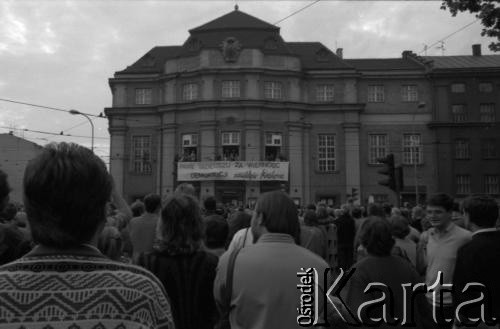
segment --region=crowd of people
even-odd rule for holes
[[[223,206],[212,195],[199,201],[193,186],[185,183],[178,186],[174,194],[164,200],[154,192],[129,205],[115,188],[103,162],[88,149],[74,144],[49,144],[26,168],[23,184],[24,204],[10,203],[8,177],[0,170],[0,327],[49,328],[227,328],[297,328],[315,323],[324,327],[347,328],[357,325],[391,327],[413,326],[419,328],[450,328],[463,324],[497,328],[500,317],[500,234],[498,227],[499,210],[497,202],[487,195],[471,196],[460,205],[445,193],[431,196],[425,206],[401,207],[373,204],[363,206],[347,203],[336,209],[323,203],[313,204],[299,208],[284,191],[263,192],[253,209]],[[317,287],[314,308],[304,311],[304,291],[298,274],[311,273],[311,268],[320,275],[313,280]],[[414,296],[405,290],[405,286],[418,287],[426,287]],[[330,290],[342,277],[346,278],[338,290]]]

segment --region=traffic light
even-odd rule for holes
[[[385,158],[381,158],[377,159],[378,162],[384,164],[384,167],[377,172],[388,177],[387,178],[378,182],[379,185],[386,186],[390,188],[391,190],[396,191],[396,175],[395,170],[394,155],[392,154],[388,154]]]
[[[400,166],[399,166],[395,168],[395,177],[396,187],[397,191],[402,191],[404,187],[403,174],[403,168]]]

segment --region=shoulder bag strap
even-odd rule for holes
[[[230,254],[228,264],[226,278],[226,283],[224,291],[225,291],[224,298],[224,306],[226,310],[227,313],[229,313],[230,309],[232,295],[233,285],[233,280],[234,270],[236,258],[238,254],[242,248],[237,248],[239,249],[232,250],[234,251]]]

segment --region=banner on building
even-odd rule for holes
[[[289,162],[248,161],[217,161],[215,162],[178,162],[177,167],[177,177],[178,181],[201,181],[224,180],[263,181],[288,181]]]

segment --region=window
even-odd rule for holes
[[[493,87],[492,83],[488,82],[481,82],[483,83],[479,83],[478,90],[479,88],[479,92],[484,93],[491,93],[493,91]]]
[[[182,151],[183,149],[181,160],[179,161],[197,161],[197,153],[198,139],[198,135],[196,134],[183,134],[182,137]]]
[[[493,159],[497,158],[497,149],[496,140],[494,139],[482,139],[481,142],[481,154],[483,159]]]
[[[222,97],[225,98],[236,98],[240,97],[240,81],[236,80],[232,81],[222,81]]]
[[[189,101],[192,100],[196,100],[198,97],[198,85],[194,83],[188,83],[183,86],[183,100]]]
[[[330,84],[325,84],[327,85],[320,85],[316,86],[316,100],[322,102],[326,102],[335,100],[334,99],[334,85]]]
[[[265,160],[268,161],[280,161],[281,159],[282,134],[281,133],[277,133],[267,132],[265,135]]]
[[[411,165],[412,164],[423,164],[423,157],[421,141],[421,134],[403,134],[403,164]]]
[[[466,110],[465,105],[461,104],[454,104],[456,105],[452,105],[452,114],[453,122],[463,122],[467,121],[467,114]]]
[[[370,134],[369,137],[369,164],[376,164],[380,163],[376,160],[379,158],[382,158],[386,156],[387,150],[387,135],[385,134]]]
[[[454,93],[464,93],[465,91],[465,84],[463,83],[453,83],[451,86],[451,92]]]
[[[469,194],[471,193],[470,176],[471,175],[457,175],[456,178],[456,188],[457,194]]]
[[[385,89],[384,85],[369,85],[368,88],[368,102],[384,102],[385,100]]]
[[[486,194],[500,194],[500,176],[496,175],[485,175],[484,178],[484,190]]]
[[[223,158],[224,161],[239,161],[240,159],[239,149],[240,149],[240,132],[222,132],[221,139]]]
[[[324,172],[335,171],[335,135],[327,134],[319,134],[318,137],[318,167],[319,171]]]
[[[280,99],[283,97],[282,94],[282,83],[278,82],[265,82],[264,87],[264,94],[265,98],[270,99]]]
[[[455,159],[470,159],[470,145],[469,140],[465,139],[458,139],[456,140],[455,141]]]
[[[403,85],[401,88],[401,93],[402,101],[405,102],[414,102],[418,101],[418,93],[417,86],[415,85]]]
[[[132,136],[132,164],[134,173],[143,174],[151,174],[151,161],[150,152],[151,140],[150,136]]]
[[[142,105],[152,104],[152,89],[150,88],[141,88],[139,89],[135,89],[135,104]]]
[[[495,117],[495,108],[494,104],[480,104],[480,121],[483,122],[494,122],[496,118]]]

